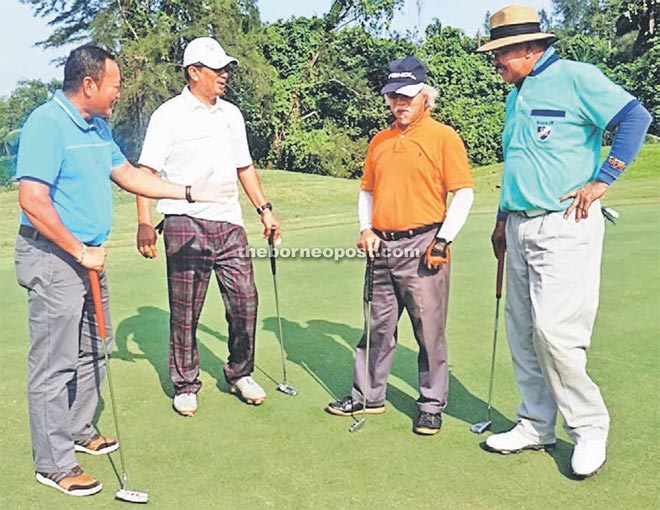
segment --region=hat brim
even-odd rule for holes
[[[552,39],[553,42],[559,38],[555,34],[549,33],[534,33],[532,34],[523,34],[501,38],[487,43],[481,46],[474,51],[477,53],[482,53],[525,42]]]
[[[410,97],[416,96],[423,87],[424,83],[406,84],[393,82],[385,85],[381,90],[382,95],[389,93],[396,93]]]

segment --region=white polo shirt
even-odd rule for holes
[[[218,98],[215,105],[209,107],[196,98],[186,86],[181,94],[163,103],[151,116],[140,157],[139,163],[160,172],[163,178],[174,183],[190,185],[203,176],[213,171],[209,181],[226,183],[228,191],[225,199],[218,203],[189,203],[185,200],[163,199],[159,201],[157,209],[160,213],[167,214],[185,215],[215,221],[224,221],[243,226],[243,219],[238,198],[237,169],[250,165],[252,160],[249,150],[243,116],[237,107],[226,101]]]

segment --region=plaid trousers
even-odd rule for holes
[[[254,366],[255,331],[258,299],[251,258],[248,249],[246,232],[243,227],[223,221],[212,221],[181,215],[172,215],[165,218],[163,233],[166,250],[170,315],[169,365],[171,378],[176,394],[197,392],[201,387],[199,376],[199,358],[196,337],[196,331],[212,271],[216,276],[225,307],[225,316],[228,323],[228,360],[224,367],[225,380],[230,384],[252,373]]]

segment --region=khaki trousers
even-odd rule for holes
[[[590,344],[599,298],[600,269],[604,227],[599,201],[595,201],[590,209],[588,218],[577,223],[573,217],[564,220],[562,211],[533,218],[525,218],[515,213],[509,213],[506,224],[507,262],[506,328],[515,375],[522,399],[516,419],[528,436],[545,442],[554,440],[557,410],[564,416],[564,429],[575,442],[608,438],[609,416],[599,389],[586,372],[586,351]]]

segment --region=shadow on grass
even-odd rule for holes
[[[158,376],[162,390],[168,397],[173,398],[174,394],[169,371],[169,312],[156,307],[148,306],[140,306],[136,315],[124,319],[117,328],[115,334],[115,349],[113,354],[114,358],[130,362],[143,359],[147,360],[154,368]],[[223,393],[228,391],[224,379],[223,366],[225,361],[217,356],[201,342],[197,343],[200,361],[200,369],[211,375],[216,381],[216,385]],[[206,333],[225,343],[228,337],[199,323],[197,331]],[[139,346],[140,353],[130,352],[128,345],[129,338]]]
[[[354,348],[362,334],[362,330],[339,323],[323,320],[309,320],[305,326],[282,318],[282,324],[287,360],[300,366],[325,389],[331,399],[336,400],[350,393],[354,364]],[[450,370],[449,393],[449,403],[444,413],[461,420],[470,425],[486,418],[486,403],[469,392]],[[399,343],[397,348],[391,374],[401,379],[414,388],[418,388],[417,352]],[[418,410],[414,399],[391,384],[387,386],[387,398],[390,404],[410,418],[411,422],[417,419]],[[493,425],[511,428],[514,424],[493,408],[492,413]],[[263,328],[278,336],[277,318],[271,317],[263,320]]]

